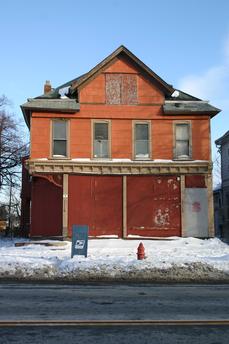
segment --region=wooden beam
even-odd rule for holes
[[[184,227],[184,205],[185,207],[184,203],[185,197],[184,198],[185,188],[185,175],[181,175],[180,178],[180,184],[181,200],[181,237],[183,237],[187,236],[186,233],[186,229]]]
[[[64,174],[63,177],[63,219],[62,217],[63,221],[62,233],[63,237],[68,237],[68,174]]]
[[[123,176],[123,238],[127,238],[127,176]]]

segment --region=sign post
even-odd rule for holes
[[[88,244],[88,226],[86,225],[73,225],[72,230],[72,248],[71,257],[72,259],[74,255],[84,255],[86,258],[87,256]]]

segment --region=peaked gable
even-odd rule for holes
[[[168,84],[155,73],[139,59],[131,52],[125,47],[122,44],[120,47],[93,68],[86,74],[81,78],[72,84],[71,89],[71,93],[75,93],[73,92],[78,88],[83,86],[83,84],[87,82],[99,72],[108,66],[115,58],[120,57],[126,58],[135,68],[139,69],[148,76],[148,77],[152,82],[157,84],[160,89],[163,90],[166,95],[170,95],[174,92],[174,88],[170,85]]]

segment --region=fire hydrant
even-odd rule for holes
[[[145,249],[143,243],[141,242],[138,247],[137,252],[137,258],[138,260],[142,260],[145,259]]]

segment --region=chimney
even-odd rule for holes
[[[50,92],[52,88],[51,85],[50,81],[48,80],[47,79],[44,85],[44,94],[46,94]]]

